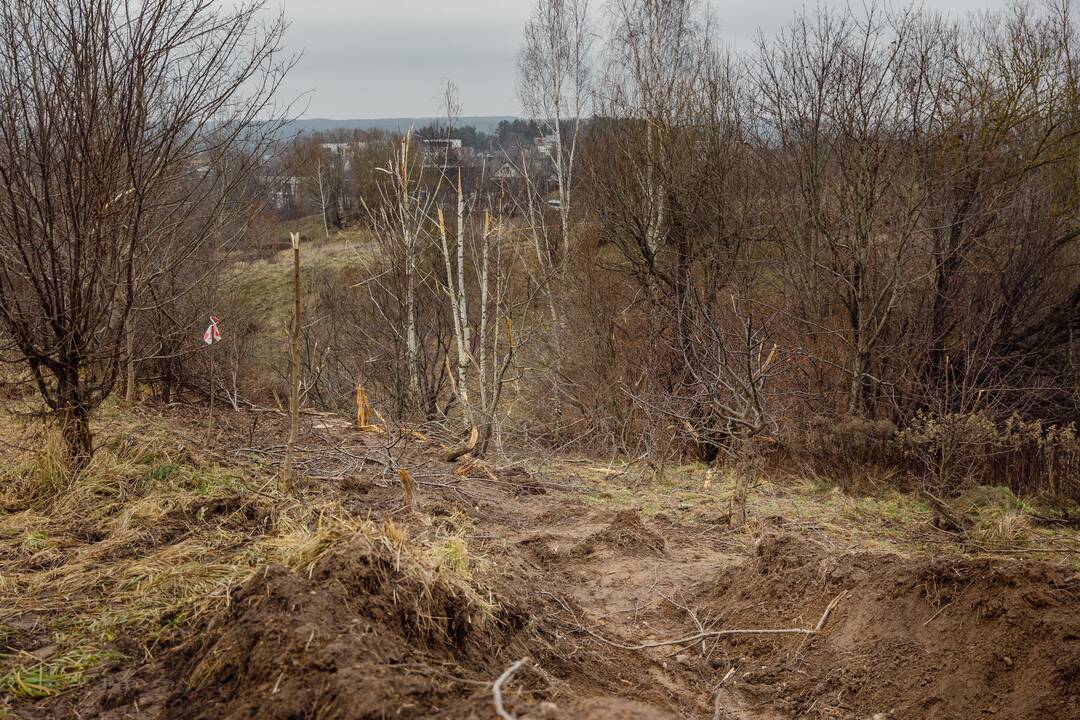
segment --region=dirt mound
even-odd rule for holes
[[[480,597],[463,582],[417,566],[378,543],[360,537],[333,549],[304,574],[273,565],[261,569],[233,595],[229,606],[193,635],[193,640],[168,654],[157,668],[126,680],[115,678],[92,698],[85,716],[120,717],[137,707],[145,718],[383,718],[392,707],[394,717],[467,716],[471,697],[525,650],[520,641],[527,617],[510,608]]]
[[[421,566],[382,543],[362,536],[336,546],[303,573],[274,565],[261,568],[232,595],[229,606],[191,632],[189,641],[163,654],[158,662],[103,678],[77,708],[80,717],[106,720],[135,717],[157,720],[281,720],[312,717],[348,720],[396,718],[492,718],[492,682],[520,656],[531,660],[504,690],[505,706],[523,720],[672,720],[665,693],[647,684],[633,692],[640,700],[625,697],[630,680],[646,674],[650,661],[635,654],[616,650],[618,661],[612,664],[611,649],[570,637],[548,622],[550,605],[525,606],[536,594],[536,577],[527,577],[525,568],[508,557],[501,568],[511,584],[482,595],[465,579]]]
[[[570,551],[571,557],[588,557],[603,549],[610,550],[617,554],[638,557],[661,557],[665,555],[666,547],[664,537],[645,526],[638,513],[632,510],[622,510],[615,513],[614,517],[607,527],[588,536],[574,546]]]
[[[819,718],[951,718],[998,717],[1020,720],[1080,717],[1080,580],[1067,569],[1050,565],[967,559],[910,560],[898,556],[864,553],[836,556],[791,534],[778,534],[760,540],[753,560],[697,587],[699,605],[718,618],[716,626],[736,628],[813,627],[830,601],[841,596],[822,633],[810,636],[743,636],[727,640],[712,656],[717,671],[737,668],[731,682],[741,695],[792,716]]]

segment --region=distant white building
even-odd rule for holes
[[[516,165],[508,160],[505,160],[498,164],[492,176],[495,180],[512,180],[521,179],[523,175]]]
[[[321,150],[339,161],[344,172],[350,172],[354,152],[366,149],[368,144],[364,141],[357,141],[355,142],[336,142],[338,143],[326,142],[320,143]]]
[[[534,143],[535,151],[540,154],[551,157],[556,153],[558,145],[558,136],[554,134],[549,134],[534,139]]]
[[[455,138],[450,138],[448,139],[432,139],[424,140],[425,145],[428,149],[433,151],[450,149],[455,150],[461,149],[463,140]]]
[[[424,140],[424,162],[426,166],[445,169],[459,166],[463,152],[462,140],[453,138]]]

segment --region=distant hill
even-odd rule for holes
[[[378,129],[392,131],[406,131],[410,126],[421,127],[437,122],[445,122],[445,117],[403,117],[399,118],[355,119],[335,119],[315,118],[295,120],[287,124],[280,134],[286,138],[301,133],[307,134],[325,132],[338,129],[358,129],[365,130]],[[490,132],[495,130],[500,122],[516,120],[514,116],[464,116],[457,119],[456,124],[460,126],[472,125],[482,132]]]

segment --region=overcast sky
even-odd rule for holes
[[[304,53],[283,90],[287,98],[303,96],[300,107],[306,106],[305,116],[337,119],[425,116],[439,115],[441,88],[448,79],[459,85],[463,115],[516,115],[521,113],[515,92],[515,63],[524,27],[535,0],[280,0],[291,26],[285,38],[289,49]],[[712,0],[724,41],[734,48],[746,47],[752,42],[758,27],[767,33],[783,24],[800,6],[814,7],[814,0]],[[922,0],[923,7],[961,14],[988,6],[987,0]],[[601,7],[603,0],[593,0],[593,6]]]

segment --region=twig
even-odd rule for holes
[[[824,627],[829,615],[845,594],[841,593],[829,603],[815,627],[811,629],[801,628],[755,629],[731,629],[702,632],[681,638],[658,641],[633,645],[622,643],[602,636],[581,624],[577,623],[579,628],[596,639],[609,645],[627,650],[642,650],[674,645],[687,645],[707,638],[737,635],[756,635],[787,634],[810,635],[817,634]],[[565,603],[560,601],[564,608],[569,610]]]
[[[504,671],[494,683],[492,687],[494,706],[496,712],[502,720],[517,720],[514,716],[506,711],[503,704],[502,695],[502,686],[506,682],[527,662],[528,658],[522,658],[514,663]]]
[[[696,612],[690,608],[677,602],[660,591],[656,589],[656,593],[662,598],[672,605],[686,612],[697,628],[701,632],[707,632],[705,627],[698,618]],[[701,642],[701,648],[702,656],[706,656],[706,646],[704,638]]]

